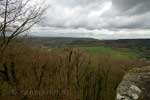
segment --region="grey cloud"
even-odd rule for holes
[[[150,13],[146,13],[142,15],[130,16],[119,16],[107,18],[106,17],[104,21],[107,22],[107,25],[104,26],[104,28],[111,29],[109,28],[114,29],[112,28],[117,29],[150,29]]]
[[[146,13],[150,11],[150,0],[112,0],[114,7],[121,12],[124,12],[124,15],[136,15]]]
[[[58,2],[66,6],[72,7],[77,6],[85,6],[95,4],[97,3],[98,4],[107,0],[55,0],[57,4],[57,2]]]
[[[64,29],[64,30],[69,29],[70,31],[75,30],[85,29],[90,31],[99,30],[104,30],[102,29],[109,30],[111,30],[106,32],[112,32],[114,30],[119,30],[119,31],[127,29],[128,31],[134,29],[139,30],[137,29],[143,30],[150,29],[150,0],[47,0],[51,7],[48,9],[45,21],[43,21],[39,24],[43,27],[59,28]],[[72,33],[76,33],[80,35],[81,35],[82,31],[80,32],[75,31]],[[63,35],[67,31],[57,31],[59,32]],[[107,33],[106,37],[110,35],[108,34]],[[130,34],[132,33],[133,35],[132,31]],[[127,31],[122,31],[125,32]],[[53,32],[56,33],[58,32]],[[103,35],[105,34],[100,34]]]

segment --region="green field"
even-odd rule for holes
[[[99,55],[106,55],[114,57],[116,57],[121,58],[119,57],[124,58],[130,58],[131,59],[139,57],[138,56],[138,54],[134,52],[129,51],[131,50],[125,49],[117,49],[109,47],[101,46],[98,46],[94,47],[80,47],[80,48],[85,50],[91,54],[97,55],[101,54]]]

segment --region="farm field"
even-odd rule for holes
[[[80,48],[85,50],[91,54],[98,55],[106,55],[115,57],[120,58],[126,58],[133,59],[138,57],[138,54],[134,52],[127,49],[118,49],[109,47],[101,46],[97,46],[93,47],[80,47]]]

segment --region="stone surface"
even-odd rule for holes
[[[117,91],[116,100],[150,100],[150,66],[145,67],[137,68],[131,70],[130,72],[125,75],[122,81],[119,85],[117,89]]]

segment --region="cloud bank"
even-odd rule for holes
[[[83,37],[92,37],[101,39],[105,39],[130,38],[150,38],[150,0],[47,0],[47,4],[51,5],[47,11],[45,20],[42,21],[37,27],[33,28],[33,34],[47,36],[56,36]]]

